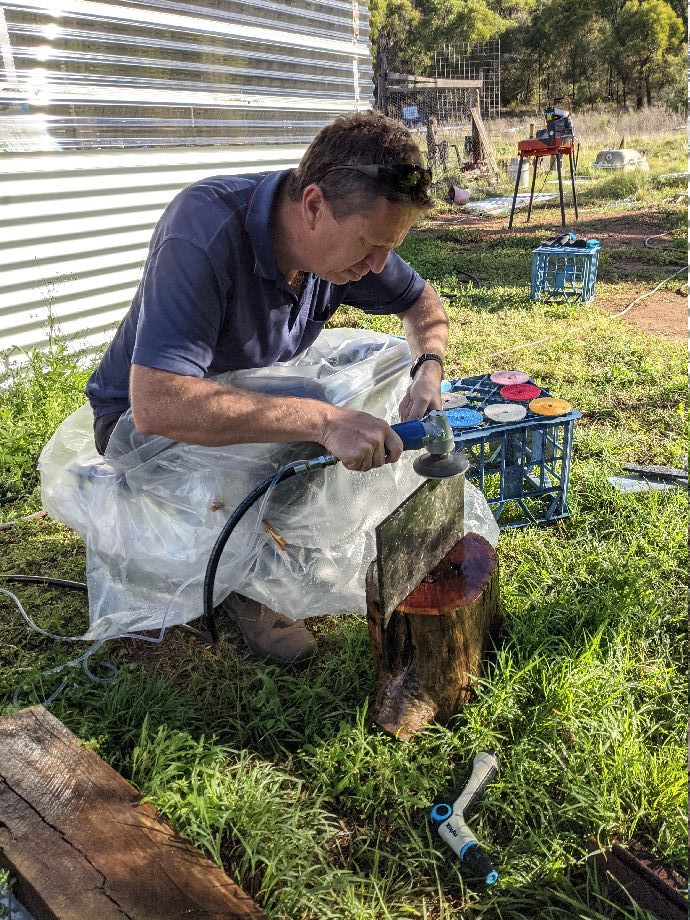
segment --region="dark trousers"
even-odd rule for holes
[[[112,432],[122,413],[110,413],[97,417],[94,421],[94,438],[96,447],[99,454],[104,455]]]

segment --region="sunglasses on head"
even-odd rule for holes
[[[423,194],[427,192],[431,184],[432,177],[431,170],[415,164],[384,165],[376,164],[368,164],[366,165],[345,165],[330,167],[324,174],[323,178],[331,172],[337,170],[345,169],[359,172],[399,192],[409,194]]]

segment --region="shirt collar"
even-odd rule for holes
[[[246,218],[246,227],[254,253],[255,260],[254,267],[255,274],[274,281],[282,277],[275,260],[271,228],[271,212],[279,187],[291,170],[283,170],[267,174],[256,187],[250,200]]]

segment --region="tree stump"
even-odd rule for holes
[[[375,562],[369,567],[366,580],[367,611],[370,639],[377,672],[378,692],[370,714],[376,724],[389,734],[401,740],[407,740],[433,720],[444,723],[468,701],[472,692],[471,681],[478,676],[490,636],[498,624],[499,592],[497,555],[491,544],[478,534],[470,533],[462,538],[427,577],[394,611],[383,635]]]

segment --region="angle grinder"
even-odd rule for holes
[[[428,452],[414,460],[413,468],[420,476],[433,479],[447,478],[465,472],[470,464],[463,452],[455,450],[455,439],[445,412],[433,410],[421,419],[398,423],[391,426],[402,441],[404,450],[420,450],[426,448]],[[337,463],[338,459],[332,453],[309,460],[296,462],[297,472],[321,468]]]
[[[395,424],[391,426],[401,439],[405,450],[427,449],[427,453],[423,454],[414,461],[413,468],[420,476],[433,479],[444,478],[462,473],[468,469],[469,463],[464,453],[455,449],[455,439],[445,412],[433,410],[422,419]]]

